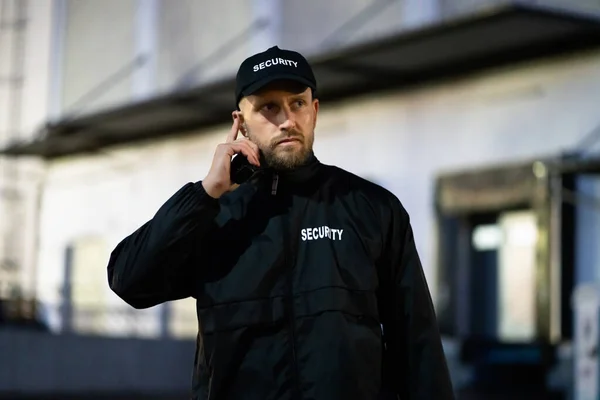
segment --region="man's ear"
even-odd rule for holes
[[[238,110],[232,112],[232,117],[235,121],[236,118],[239,119],[240,123],[240,129],[241,133],[245,136],[247,136],[247,129],[246,125],[242,112]]]

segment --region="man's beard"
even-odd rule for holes
[[[274,139],[266,146],[253,139],[253,134],[246,128],[249,137],[253,142],[257,144],[261,153],[261,162],[263,162],[269,167],[279,171],[289,171],[304,165],[308,160],[312,154],[312,142],[307,142],[306,138],[295,132],[291,132],[281,135]],[[300,142],[292,148],[283,148],[278,146],[278,142],[288,138],[292,139],[296,139]]]

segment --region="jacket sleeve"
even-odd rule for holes
[[[159,209],[153,218],[119,243],[110,255],[107,269],[109,286],[117,295],[130,305],[139,309],[151,307],[167,301],[191,297],[200,257],[207,237],[214,225],[214,220],[219,210],[218,200],[212,198],[206,194],[201,182],[186,184]]]
[[[390,387],[401,400],[440,400],[455,399],[430,293],[416,247],[408,214],[395,197],[391,209],[391,218],[387,219],[388,227],[381,270],[379,303],[381,320],[385,346],[384,357],[384,385]]]

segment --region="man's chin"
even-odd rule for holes
[[[292,170],[301,166],[305,164],[309,158],[310,152],[296,150],[292,152],[290,151],[283,151],[273,155],[268,162],[269,166],[276,170],[287,171]]]

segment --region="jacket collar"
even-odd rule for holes
[[[311,192],[319,187],[319,181],[316,179],[321,171],[323,166],[312,151],[310,155],[304,164],[292,170],[286,171],[277,171],[271,168],[262,168],[258,169],[250,180],[246,183],[242,185],[227,196],[227,202],[234,202],[238,199],[254,195],[257,190],[271,192],[273,189],[274,180],[277,175],[277,181],[276,188],[277,192],[296,193],[303,193],[307,191]]]
[[[317,175],[319,171],[322,164],[320,162],[316,157],[312,151],[310,155],[304,164],[292,170],[278,171],[272,170],[272,174],[277,174],[283,182],[287,182],[298,183],[306,182],[310,180]]]

